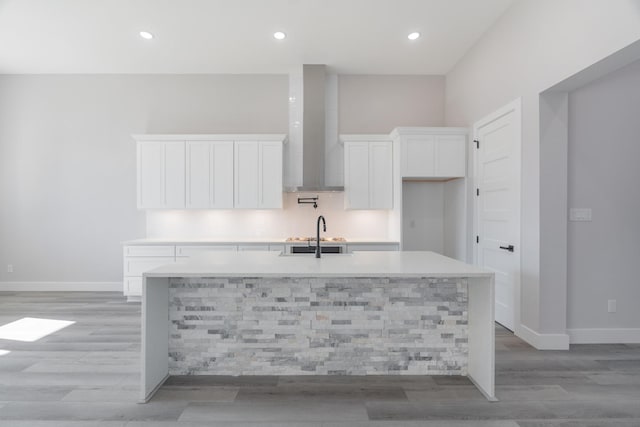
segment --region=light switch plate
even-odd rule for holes
[[[570,208],[569,217],[569,221],[592,221],[592,208]]]

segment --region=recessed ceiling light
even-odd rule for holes
[[[139,34],[141,37],[147,40],[153,39],[154,35],[149,32],[145,31],[140,31]]]
[[[284,32],[278,31],[273,34],[273,37],[278,40],[282,40],[286,38],[286,34]]]
[[[407,36],[409,40],[416,40],[422,35],[418,32],[412,32]]]

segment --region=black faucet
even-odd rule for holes
[[[317,223],[317,233],[316,246],[316,250],[315,257],[317,258],[321,258],[320,233],[320,222],[322,219],[323,227],[323,231],[326,232],[326,223],[325,219],[321,214],[318,218]]]

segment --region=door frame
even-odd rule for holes
[[[473,264],[478,265],[478,246],[475,241],[475,236],[479,235],[479,216],[478,197],[474,194],[478,184],[478,151],[475,147],[474,141],[478,138],[478,132],[480,128],[511,113],[514,113],[516,139],[513,153],[514,159],[518,169],[515,174],[515,186],[518,190],[517,195],[516,211],[518,222],[514,244],[517,249],[519,271],[514,277],[514,299],[513,303],[514,311],[514,333],[519,336],[521,327],[521,292],[522,270],[522,241],[521,237],[522,219],[522,150],[522,98],[518,98],[500,108],[477,121],[473,125],[471,147],[473,162],[473,185],[470,190],[473,198],[472,229],[471,242],[473,249]]]

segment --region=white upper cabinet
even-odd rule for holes
[[[283,208],[283,151],[284,135],[133,135],[137,141],[138,209],[262,209]]]
[[[234,141],[186,141],[186,208],[231,209],[234,205],[234,194],[233,190],[234,174]]]
[[[399,140],[401,144],[401,173],[403,178],[428,178],[442,179],[464,177],[466,173],[466,139],[467,131],[463,128],[397,128],[392,133],[395,139]]]
[[[466,135],[439,135],[437,138],[435,158],[435,176],[440,177],[464,177],[466,174]]]
[[[281,142],[259,142],[259,181],[258,208],[263,209],[282,208],[283,204],[283,146]]]
[[[139,209],[169,209],[185,207],[185,141],[145,141],[138,142],[137,149],[137,205]]]
[[[234,207],[244,209],[258,208],[259,149],[257,141],[243,141],[235,143],[235,155],[234,159],[235,163],[234,169],[235,177],[235,196]]]
[[[392,141],[346,141],[344,143],[345,209],[393,209],[393,158]]]
[[[242,141],[235,143],[235,208],[248,209],[263,209],[282,208],[283,176],[283,151],[281,142],[259,141]]]

